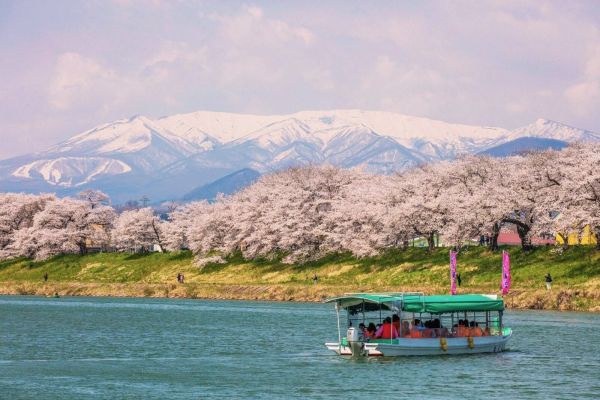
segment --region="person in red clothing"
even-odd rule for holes
[[[392,317],[392,325],[396,328],[397,332],[400,332],[400,319],[398,315],[396,314],[395,313]]]
[[[366,337],[370,338],[374,338],[377,329],[374,323],[370,323],[367,329],[366,333]]]
[[[386,317],[383,324],[382,325],[376,333],[376,338],[387,339],[394,339],[398,337],[398,333],[396,329],[392,323],[392,321],[390,317]]]

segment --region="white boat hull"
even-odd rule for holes
[[[497,353],[505,350],[508,341],[512,335],[511,331],[507,335],[501,336],[486,336],[469,338],[465,337],[453,338],[446,338],[444,346],[442,339],[438,338],[425,339],[423,338],[403,338],[395,340],[394,343],[376,342],[353,343],[355,344],[345,346],[338,343],[326,343],[327,348],[339,355],[356,356],[416,356],[472,354],[483,353]]]

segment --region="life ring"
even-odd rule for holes
[[[473,337],[469,336],[468,338],[467,336],[468,346],[471,349],[475,348],[474,347],[474,341]]]
[[[440,346],[443,351],[447,351],[447,342],[446,338],[442,337],[441,339],[440,337]]]

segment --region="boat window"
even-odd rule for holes
[[[502,311],[461,311],[438,313],[404,312],[398,312],[400,319],[399,334],[406,337],[415,329],[422,330],[431,328],[435,332],[432,337],[436,335],[461,336],[477,336],[502,335]],[[396,312],[392,311],[391,306],[386,304],[363,301],[345,308],[348,326],[358,327],[362,322],[366,327],[371,323],[377,325],[382,324],[385,317],[392,317]],[[420,327],[415,328],[413,322],[417,319],[421,321]],[[432,331],[427,331],[427,336]]]

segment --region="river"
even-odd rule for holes
[[[331,305],[308,303],[111,298],[58,298],[0,296],[0,399],[163,398],[289,398],[349,399],[410,398],[470,399],[487,398],[600,398],[600,315],[586,313],[507,311],[505,322],[515,330],[507,352],[498,354],[463,356],[354,359],[342,358],[329,353],[322,344],[337,338],[335,314]]]

